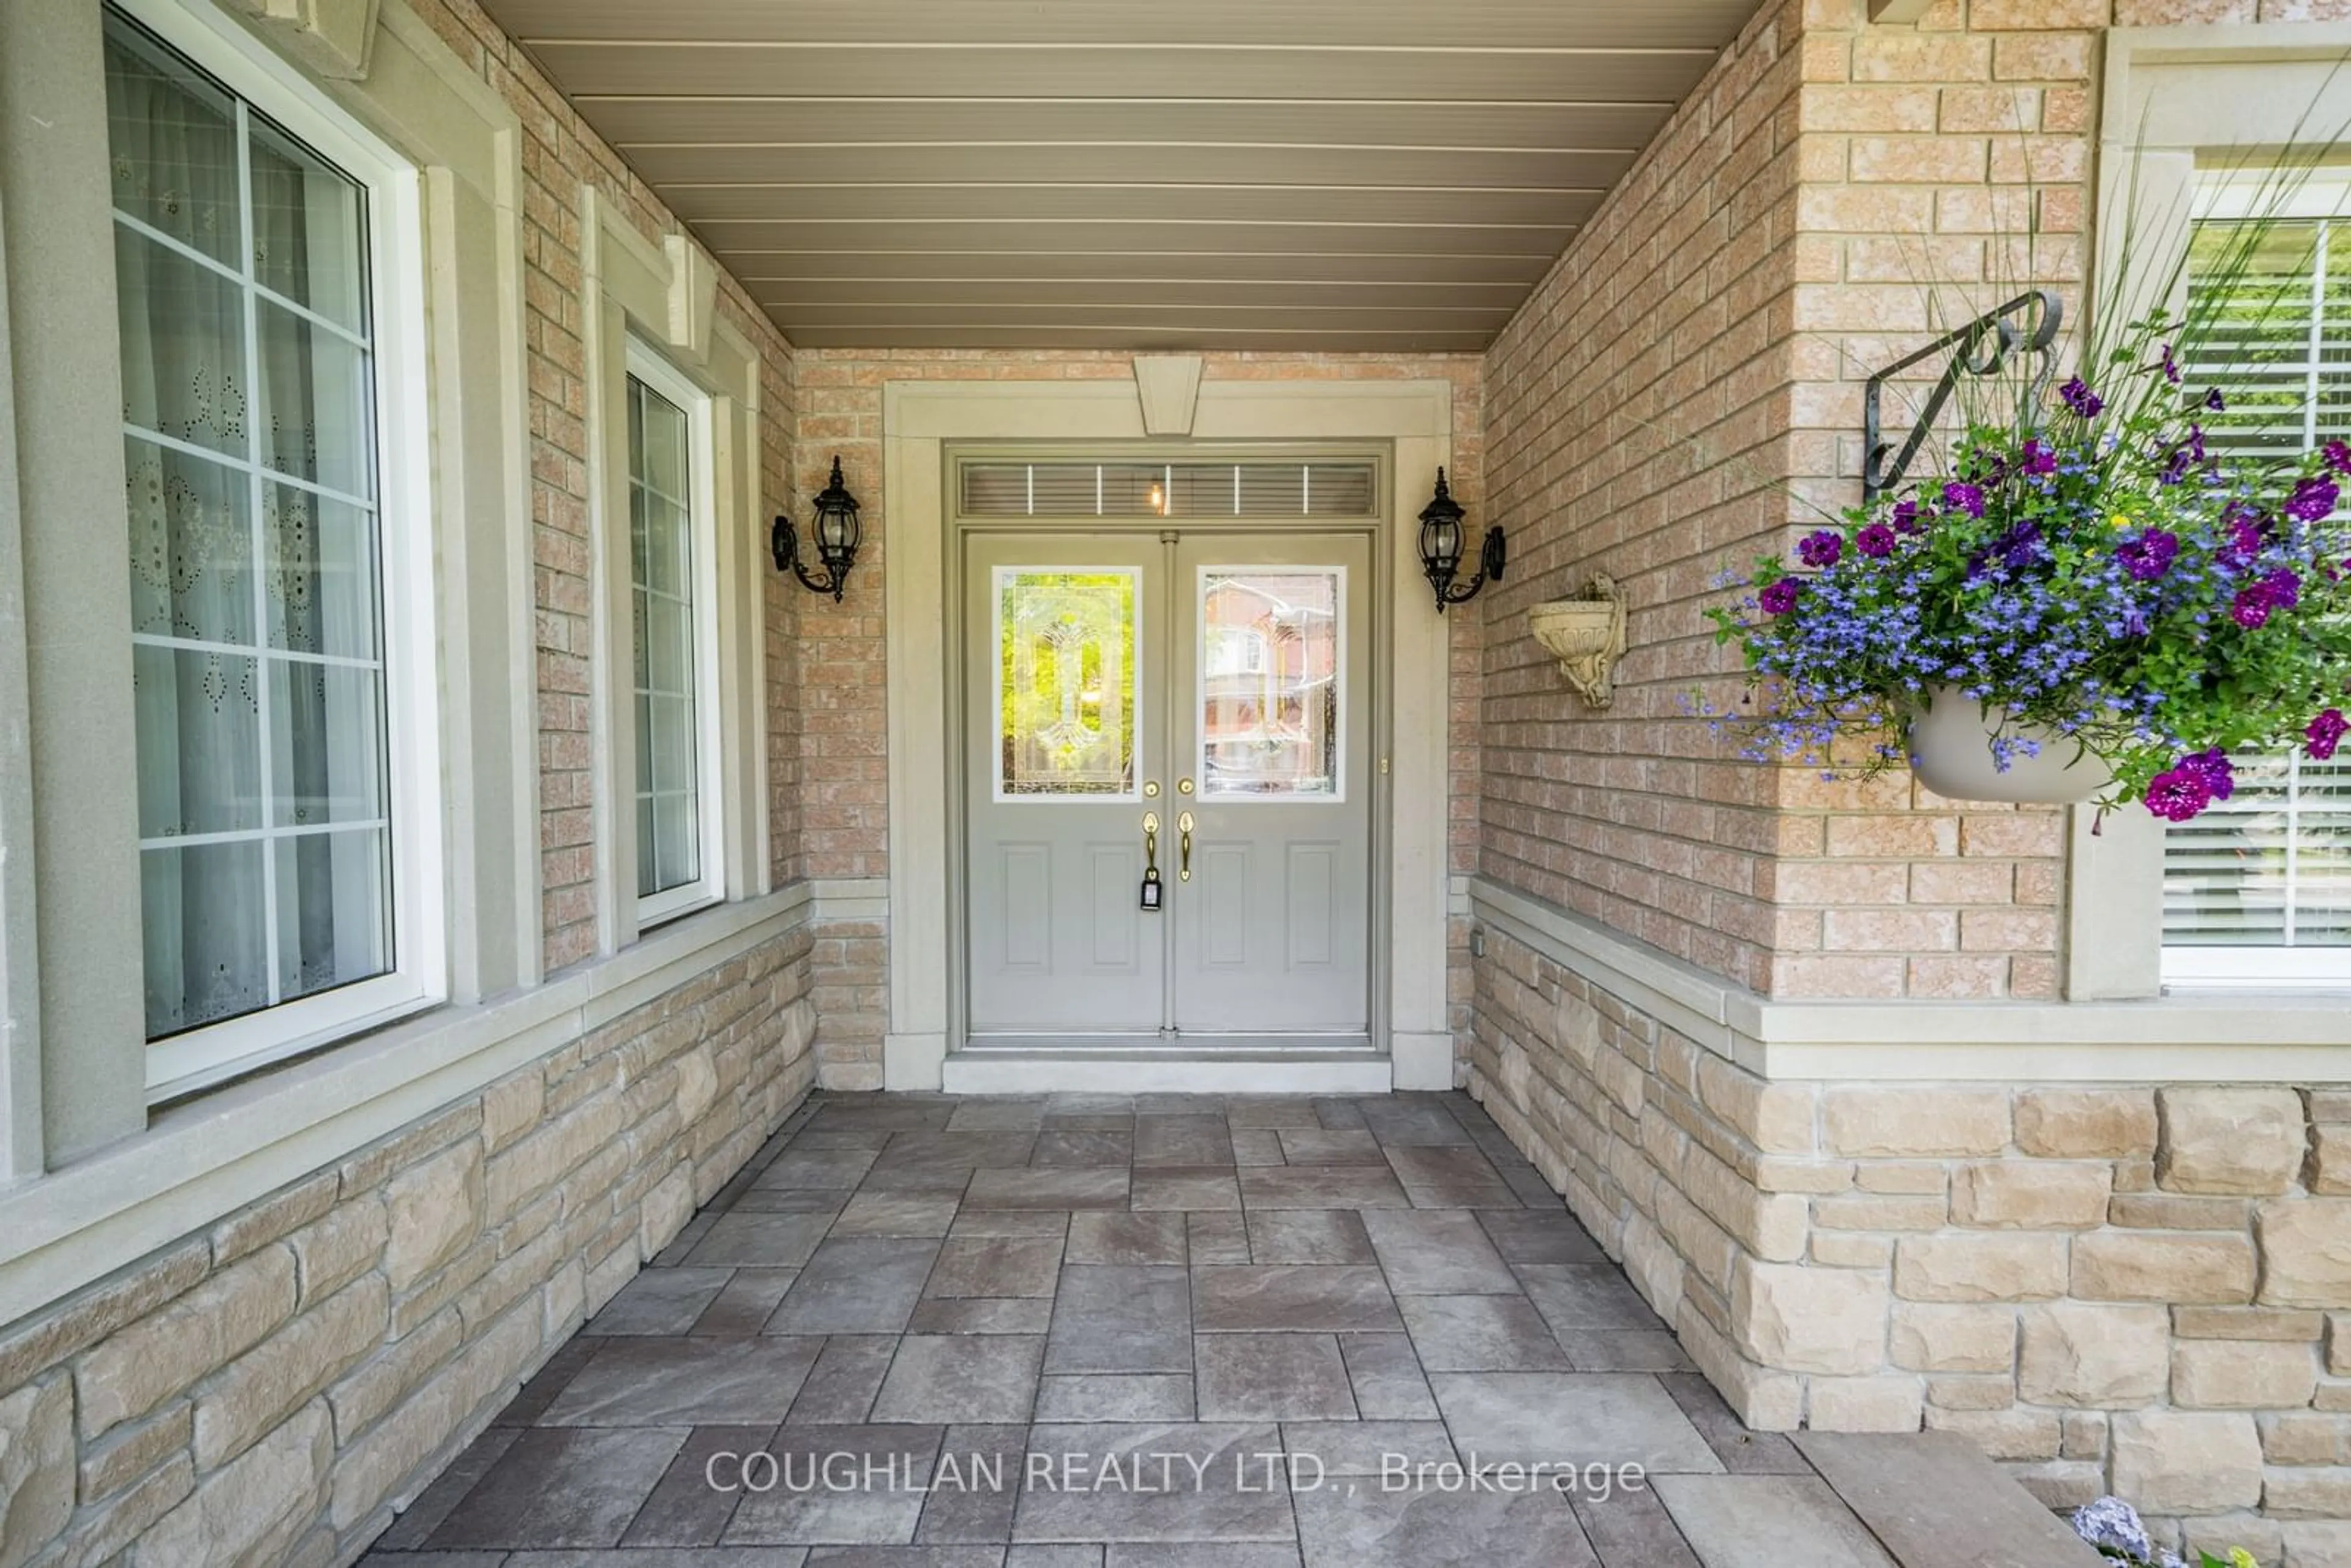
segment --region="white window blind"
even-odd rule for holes
[[[383,976],[394,968],[393,858],[368,252],[369,204],[364,187],[235,93],[129,18],[110,11],[105,34],[122,372],[148,1035],[159,1041]]]
[[[2351,758],[2320,763],[2298,755],[2239,757],[2236,793],[2197,819],[2165,829],[2163,977],[2172,983],[2314,983],[2351,981]],[[2230,456],[2290,456],[2329,440],[2351,437],[2351,192],[2314,180],[2294,193],[2291,213],[2262,233],[2241,276],[2220,283],[2215,265],[2239,238],[2245,189],[2220,183],[2209,190],[2191,242],[2188,287],[2199,304],[2218,307],[2218,329],[2182,370],[2186,391],[2221,386],[2229,407],[2199,414],[2211,449]]]

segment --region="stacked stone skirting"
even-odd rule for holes
[[[814,1077],[808,931],[782,935],[544,1056],[529,1067],[234,1214],[8,1331],[0,1354],[0,1568],[126,1562],[134,1568],[236,1563],[287,1567],[349,1561],[502,1407],[523,1380],[668,1241],[803,1099]]]
[[[2114,1490],[2199,1544],[2245,1544],[2265,1562],[2351,1563],[2351,1092],[2284,1087],[1850,1084],[1763,1081],[1503,932],[1489,926],[1478,981],[1470,1091],[1571,1204],[1748,1423],[1767,1429],[1956,1430],[1974,1439],[2054,1507]]]

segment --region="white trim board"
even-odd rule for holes
[[[1760,996],[1582,916],[1488,879],[1473,878],[1468,891],[1473,916],[1719,1055],[1767,1079],[1850,1081],[2331,1083],[2351,1082],[2351,1010],[2341,995],[2177,994],[2148,1001],[2052,1003],[1993,1001],[1778,1001]]]
[[[938,1090],[944,1082],[953,1015],[949,848],[947,654],[939,607],[948,591],[945,450],[949,442],[1144,443],[1148,434],[1135,382],[1106,381],[893,382],[883,384],[883,490],[889,560],[884,580],[888,697],[890,979],[883,1081],[889,1090]],[[1426,598],[1414,529],[1396,519],[1377,536],[1389,553],[1389,666],[1378,674],[1389,705],[1388,823],[1382,863],[1389,899],[1384,1022],[1390,1040],[1447,1034],[1447,725],[1449,669],[1446,626]],[[1391,443],[1394,508],[1407,515],[1451,459],[1452,382],[1434,378],[1372,382],[1317,380],[1203,382],[1189,436],[1202,444],[1277,442]],[[1429,1074],[1424,1050],[1415,1052],[1415,1086]],[[1396,1082],[1391,1063],[1380,1087]]]

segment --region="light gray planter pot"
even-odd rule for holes
[[[1929,687],[1926,705],[1913,711],[1907,731],[1913,774],[1928,790],[1952,800],[2045,804],[2078,803],[2091,800],[2109,785],[2113,775],[2104,761],[2070,738],[2022,726],[2014,734],[2041,743],[2037,756],[2014,755],[2007,770],[1998,768],[1990,741],[1998,729],[1997,715],[1953,686]]]

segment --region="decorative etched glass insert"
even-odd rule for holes
[[[147,1031],[154,1040],[383,974],[393,967],[392,838],[365,195],[360,186],[128,18],[107,13],[105,51],[122,375]]]
[[[1199,727],[1203,797],[1334,800],[1339,797],[1344,635],[1342,613],[1343,575],[1337,569],[1204,569],[1200,578]]]
[[[996,630],[1000,653],[998,796],[1004,798],[1131,796],[1134,791],[1137,764],[1135,737],[1139,696],[1139,573],[1130,570],[999,568],[996,575]]]
[[[632,376],[628,382],[628,402],[634,682],[637,714],[638,894],[643,898],[697,882],[702,876],[698,735],[695,711],[695,580],[689,485],[691,434],[686,413]]]

